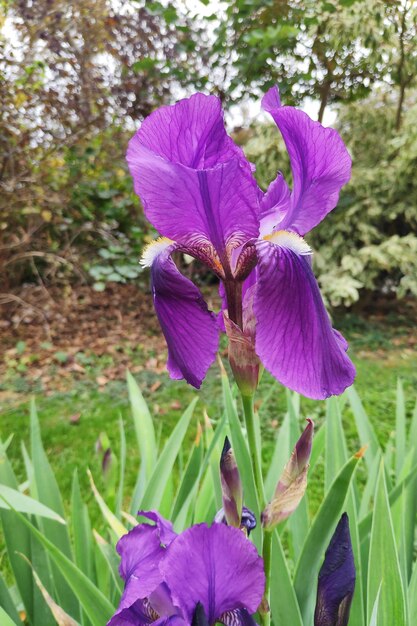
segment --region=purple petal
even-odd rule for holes
[[[127,609],[118,610],[116,613],[107,624],[107,626],[148,626],[150,623],[153,626],[188,626],[184,620],[179,615],[173,615],[169,617],[163,617],[155,620],[155,618],[150,616],[147,611],[147,603],[143,601],[139,600],[137,602]]]
[[[227,245],[234,247],[257,235],[259,229],[257,188],[248,163],[239,147],[235,146],[224,130],[221,108],[217,99],[198,94],[192,98],[180,102],[172,107],[164,107],[147,118],[129,144],[127,159],[134,181],[136,193],[140,196],[147,217],[160,233],[186,246],[213,244],[222,261]]]
[[[319,399],[342,393],[346,387],[352,384],[355,374],[355,368],[345,353],[346,343],[341,341],[339,333],[333,330],[321,297],[318,285],[310,266],[309,257],[297,252],[301,244],[295,241],[295,250],[266,241],[259,241],[257,245],[258,255],[258,277],[254,308],[257,321],[256,330],[256,351],[266,368],[284,385],[308,397]]]
[[[224,125],[224,118],[220,99],[214,96],[207,96],[201,93],[197,93],[187,99],[183,99],[171,106],[164,106],[155,111],[145,119],[133,140],[169,161],[181,164],[193,169],[202,169],[211,168],[230,159],[235,156],[245,159],[242,151],[227,134]]]
[[[146,259],[151,265],[151,280],[155,309],[168,346],[168,360],[167,365],[171,378],[178,379],[184,378],[194,387],[199,388],[205,376],[208,369],[215,358],[218,346],[219,332],[215,314],[209,311],[205,302],[198,288],[188,279],[179,272],[170,255],[177,248],[170,241],[151,244],[155,247],[155,252],[145,252]]]
[[[160,541],[164,546],[168,546],[171,542],[177,535],[173,529],[172,523],[164,518],[155,510],[147,511],[139,510],[137,515],[149,519],[155,523],[158,534]]]
[[[191,621],[198,601],[202,603],[209,622],[212,625],[223,613],[237,609],[245,609],[250,613],[254,613],[260,604],[264,590],[265,582],[263,563],[254,546],[244,535],[241,530],[220,524],[214,524],[209,528],[203,523],[187,530],[176,538],[168,548],[166,557],[161,567],[175,605],[181,607],[185,619]]]
[[[336,130],[324,127],[318,122],[311,120],[308,115],[301,111],[289,106],[281,106],[278,89],[274,87],[267,92],[262,101],[263,108],[271,114],[283,136],[290,159],[293,179],[293,191],[288,209],[283,215],[281,209],[277,213],[276,229],[290,229],[302,235],[308,232],[322,220],[337,204],[341,187],[349,181],[351,172],[351,158],[342,140]],[[268,205],[268,190],[264,201],[263,212]]]
[[[314,620],[314,626],[347,626],[349,618],[350,607],[354,591],[356,574],[353,554],[349,529],[348,515],[344,513],[339,522],[325,555],[325,559],[319,574],[316,606]]]
[[[157,526],[153,526],[146,524],[139,524],[120,539],[117,545],[117,550],[122,559],[119,568],[120,575],[125,581],[125,587],[116,613],[110,622],[111,626],[148,623],[145,618],[149,615],[149,608],[146,598],[163,583],[163,578],[159,568],[160,563],[166,552],[165,548],[161,546],[160,534]]]
[[[157,527],[146,524],[139,524],[121,538],[117,544],[117,551],[121,557],[121,562],[119,568],[120,575],[127,583],[133,576],[138,582],[138,593],[137,598],[143,598],[149,595],[162,581],[162,577],[159,571],[159,563],[165,552],[165,548],[162,547]]]
[[[279,172],[275,180],[271,182],[266,192],[261,199],[260,207],[260,234],[263,235],[270,233],[277,225],[281,223],[290,207],[291,197],[290,190],[281,172]]]

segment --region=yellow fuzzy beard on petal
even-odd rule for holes
[[[142,256],[139,262],[143,267],[151,267],[154,261],[161,252],[175,242],[167,237],[160,237],[153,241],[145,247],[143,251]]]
[[[280,246],[284,247],[293,251],[298,254],[303,255],[311,254],[312,252],[310,247],[302,237],[295,233],[288,231],[280,230],[264,236],[263,239]]]

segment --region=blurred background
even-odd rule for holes
[[[55,461],[65,467],[68,442],[74,439],[87,456],[99,428],[127,406],[123,377],[127,366],[135,373],[156,415],[161,414],[161,430],[168,429],[193,392],[183,383],[170,383],[165,372],[165,348],[151,304],[147,274],[137,264],[144,245],[155,236],[133,192],[124,157],[128,140],[145,116],[155,108],[200,90],[218,95],[224,103],[228,128],[256,166],[259,183],[264,189],[280,169],[288,176],[288,164],[280,135],[260,109],[260,97],[272,84],[279,84],[284,104],[298,105],[324,124],[337,127],[353,156],[353,178],[342,192],[339,205],[308,238],[314,250],[315,272],[336,326],[347,335],[358,371],[357,384],[381,429],[391,429],[383,420],[391,412],[397,378],[401,376],[407,389],[416,385],[417,207],[417,3],[412,0],[228,0],[177,0],[0,0],[0,341],[2,356],[0,367],[0,429],[6,434],[27,424],[26,398],[34,393],[46,426],[47,445],[61,456]],[[184,269],[197,280],[215,307],[218,288],[203,269],[194,263]],[[215,366],[200,395],[213,414],[218,409],[217,372]],[[273,431],[283,394],[269,393],[266,426]],[[306,404],[310,412],[322,415],[322,403]],[[273,383],[267,375],[262,384],[266,394]],[[82,444],[75,428],[85,428]]]

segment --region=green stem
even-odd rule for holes
[[[263,600],[265,606],[266,612],[262,615],[263,626],[270,626],[271,617],[270,606],[270,587],[271,567],[272,545],[272,532],[264,532],[263,541],[263,550],[262,557],[263,555],[265,577],[266,579],[265,586],[265,590]]]
[[[253,468],[254,470],[255,484],[258,496],[260,511],[263,510],[266,504],[261,463],[261,455],[258,446],[258,441],[256,433],[253,395],[248,396],[242,395],[242,400],[250,454]],[[270,611],[269,607],[270,601],[270,583],[272,534],[269,532],[263,532],[263,547],[262,551],[266,581],[265,591],[260,610],[260,615],[262,626],[270,626]]]
[[[263,510],[266,503],[265,500],[263,480],[261,464],[261,457],[258,449],[255,425],[255,418],[254,411],[253,396],[246,396],[242,395],[242,399],[245,421],[247,432],[250,454],[254,470],[255,482],[259,502],[260,510]]]

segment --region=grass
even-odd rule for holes
[[[73,468],[78,466],[82,489],[89,492],[86,471],[89,466],[96,474],[100,473],[99,459],[95,451],[95,444],[101,432],[106,432],[116,456],[118,449],[118,420],[121,416],[125,424],[128,449],[128,481],[133,487],[138,463],[132,423],[130,419],[126,384],[121,380],[111,381],[100,391],[96,382],[97,367],[92,376],[81,382],[75,380],[72,389],[47,396],[40,394],[35,395],[45,446],[63,493],[69,497]],[[390,324],[374,322],[351,316],[345,318],[338,324],[350,341],[351,353],[357,369],[356,386],[379,437],[385,443],[394,428],[395,413],[394,409],[396,382],[399,376],[403,380],[407,401],[408,414],[411,413],[417,386],[417,355],[405,347],[409,329],[407,320],[402,319]],[[212,419],[220,417],[222,406],[219,368],[214,364],[202,386],[197,392],[182,381],[170,381],[166,373],[144,370],[135,376],[155,418],[162,440],[171,432],[173,425],[196,393],[200,398],[189,435],[191,441],[196,434],[197,420],[202,420],[204,408]],[[276,430],[283,416],[286,404],[284,389],[265,371],[262,378],[257,397],[264,438],[264,466],[268,465]],[[28,443],[29,406],[26,400],[1,413],[0,435],[4,441],[13,432],[14,438],[8,450],[18,475],[23,476],[20,442]],[[312,417],[319,425],[324,416],[324,403],[302,398],[301,406],[302,415]],[[361,446],[357,440],[348,408],[345,412],[345,427],[352,450]],[[134,364],[138,362],[139,356],[133,354]]]

